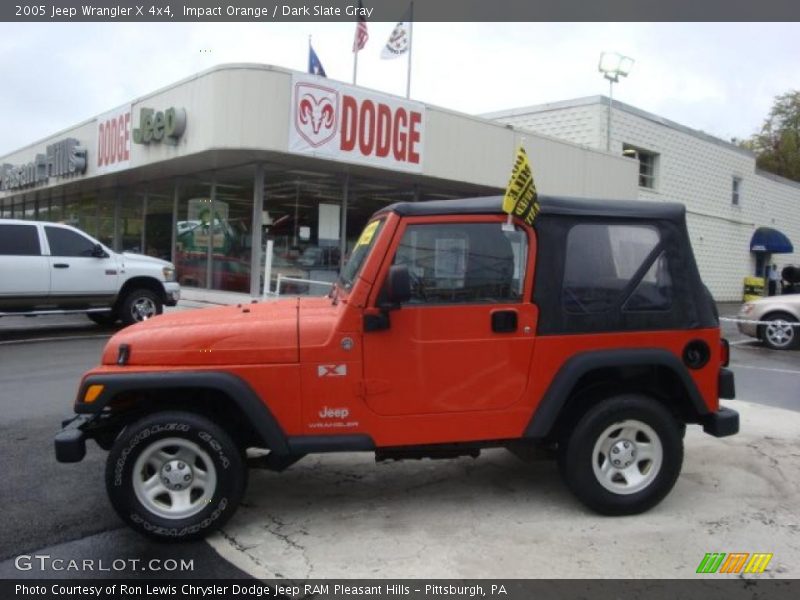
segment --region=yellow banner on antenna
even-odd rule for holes
[[[524,148],[520,146],[518,150],[512,172],[503,200],[503,211],[514,215],[531,225],[541,209],[537,199],[537,193],[529,160]]]

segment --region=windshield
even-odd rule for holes
[[[377,220],[369,222],[362,232],[355,245],[347,262],[342,270],[340,278],[340,283],[345,289],[349,289],[358,275],[383,225],[384,220]]]

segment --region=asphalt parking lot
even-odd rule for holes
[[[770,351],[739,335],[732,323],[722,325],[732,344],[732,365],[737,377],[738,400],[731,403],[743,415],[740,435],[718,441],[692,426],[687,433],[684,470],[674,490],[663,503],[644,515],[622,518],[600,518],[579,505],[563,486],[551,461],[526,463],[502,450],[485,452],[479,459],[429,460],[375,464],[371,455],[349,454],[308,457],[282,474],[253,471],[245,501],[233,520],[205,543],[162,546],[147,541],[126,530],[107,502],[103,485],[104,453],[91,443],[86,461],[75,465],[57,465],[52,454],[52,436],[70,406],[77,379],[94,363],[112,330],[101,329],[82,317],[0,319],[0,498],[4,511],[0,523],[0,577],[26,576],[14,568],[14,557],[22,553],[45,553],[66,558],[192,557],[203,576],[308,577],[692,577],[705,552],[771,552],[775,554],[765,577],[798,577],[800,560],[800,452],[796,435],[800,428],[800,352]],[[723,316],[736,308],[723,306]]]

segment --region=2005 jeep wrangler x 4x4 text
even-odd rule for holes
[[[719,398],[734,398],[733,379],[712,298],[700,279],[686,230],[684,206],[678,204],[543,198],[534,226],[507,222],[499,197],[395,204],[378,211],[365,227],[339,279],[327,297],[295,298],[163,315],[118,332],[105,347],[101,365],[84,375],[75,404],[76,417],[65,422],[54,443],[59,462],[81,461],[88,437],[109,451],[105,480],[112,506],[131,527],[163,540],[203,537],[230,517],[244,494],[249,464],[281,471],[311,452],[374,451],[378,460],[475,455],[483,448],[543,445],[555,449],[566,484],[584,504],[603,514],[626,515],[650,509],[668,494],[681,470],[685,424],[694,422],[716,437],[737,433],[738,413],[719,406]],[[270,452],[248,458],[248,448],[263,448]]]

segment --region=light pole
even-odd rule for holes
[[[629,74],[635,60],[617,53],[605,52],[601,52],[598,69],[609,82],[609,95],[607,121],[607,151],[610,151],[611,139],[611,121],[613,94],[613,84],[618,82],[620,77],[625,77]]]

